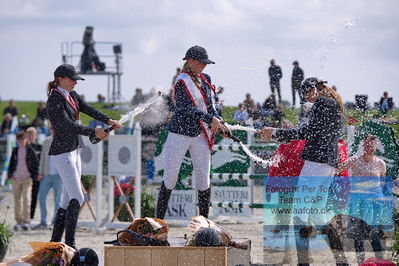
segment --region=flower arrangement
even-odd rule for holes
[[[120,186],[123,192],[126,196],[133,195],[134,190],[134,186],[130,184],[126,183],[120,183]],[[121,194],[117,186],[115,186],[114,189],[114,197],[119,197]]]
[[[63,266],[65,265],[64,261],[62,257],[63,251],[61,248],[57,248],[53,249],[43,249],[39,251],[38,258],[41,261],[37,264],[33,264],[33,266]]]
[[[34,266],[60,266],[69,265],[70,262],[76,251],[72,248],[62,243],[56,242],[29,242],[34,252],[33,253],[22,258],[21,260]]]

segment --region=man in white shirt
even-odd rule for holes
[[[383,193],[383,189],[386,181],[380,177],[385,177],[386,173],[386,165],[384,161],[374,155],[377,148],[377,143],[376,136],[372,135],[366,135],[363,140],[363,154],[357,155],[351,157],[341,165],[338,167],[337,174],[348,168],[351,172],[351,176],[356,177],[373,177],[372,186],[368,189],[372,189],[373,198],[384,198]],[[360,201],[354,199],[349,201],[349,211],[352,215],[355,213],[362,213],[361,218],[366,221],[370,225],[380,225],[382,217],[383,205],[382,201],[371,201],[372,208],[366,208],[366,203],[370,204],[370,202]],[[384,236],[383,230],[379,230],[379,235]]]
[[[351,170],[351,176],[376,177],[384,177],[386,174],[386,166],[385,162],[374,155],[377,149],[377,145],[376,136],[372,135],[368,135],[364,137],[363,148],[363,155],[356,155],[351,157],[345,162],[338,167],[337,174],[347,169]]]

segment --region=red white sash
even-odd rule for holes
[[[52,89],[62,95],[65,100],[72,106],[75,111],[75,119],[78,120],[79,120],[79,109],[78,111],[77,106],[74,100],[70,94],[69,93],[69,97],[67,97],[59,90],[57,89],[59,88],[56,88]]]
[[[199,86],[198,87],[191,77],[187,72],[181,72],[176,79],[176,83],[181,80],[184,84],[184,88],[186,91],[194,106],[203,112],[208,113],[207,109],[206,100],[206,96]],[[199,120],[200,126],[203,133],[208,143],[208,145],[211,151],[215,141],[215,136],[211,132],[209,125],[203,121]],[[214,90],[213,86],[209,82],[202,74],[201,79],[205,82]]]

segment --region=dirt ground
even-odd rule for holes
[[[223,217],[215,218],[226,229],[232,234],[234,238],[247,238],[251,239],[251,260],[252,264],[282,265],[283,259],[285,264],[290,265],[294,265],[297,263],[295,249],[285,253],[280,250],[269,248],[264,248],[264,235],[261,210],[256,210],[254,214],[258,219],[239,219]],[[76,237],[77,247],[89,247],[95,250],[100,258],[100,265],[103,265],[104,250],[104,246],[103,242],[116,239],[116,233],[119,229],[96,230],[86,226],[79,226]],[[31,252],[29,241],[49,241],[51,234],[51,229],[37,231],[36,230],[15,232],[10,250],[6,255],[5,262],[14,260]],[[12,192],[3,191],[0,187],[0,193],[6,198],[0,204],[0,219],[5,218],[11,227],[15,225]],[[312,265],[336,265],[330,249],[325,249],[312,252]],[[190,221],[170,221],[170,228],[169,237],[182,237],[190,232],[183,227]],[[348,240],[345,244],[347,250],[346,255],[351,265],[356,265],[356,257],[353,248],[353,242]],[[81,225],[85,222],[94,222],[88,209],[86,206],[81,213],[79,220]],[[53,196],[51,190],[48,199],[48,221],[50,221],[53,214]],[[393,242],[390,238],[386,242],[387,249],[384,254],[384,258],[390,259],[391,255],[390,248]],[[38,207],[32,225],[38,224],[40,217],[40,208]],[[107,208],[106,199],[106,189],[104,187],[103,208],[104,214]],[[373,252],[366,252],[366,258],[374,257]],[[261,192],[257,191],[255,194],[255,198],[259,199]],[[273,243],[274,240],[266,238],[265,243]],[[95,198],[93,194],[91,200],[94,208]],[[371,250],[370,245],[366,242],[366,250]],[[121,224],[122,227],[126,225]]]

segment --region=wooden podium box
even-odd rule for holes
[[[182,238],[173,238],[169,240],[171,246],[166,247],[154,246],[112,246],[106,245],[104,255],[104,265],[107,266],[189,266],[221,266],[250,265],[250,256],[251,244],[249,239],[235,239],[236,242],[243,243],[247,243],[249,247],[247,250],[238,249],[231,247],[198,247],[184,246],[185,240]]]

